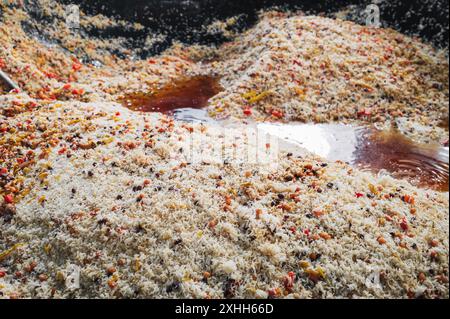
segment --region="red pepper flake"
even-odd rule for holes
[[[195,132],[194,131],[194,128],[191,126],[187,125],[183,125],[184,128],[191,133]]]
[[[6,167],[4,167],[0,169],[0,175],[3,176],[8,174],[8,171]]]
[[[333,239],[332,238],[332,236],[325,232],[321,232],[319,235],[322,239],[327,240]]]
[[[284,211],[290,212],[294,209],[288,204],[284,203],[280,205],[277,207],[281,209]]]
[[[248,108],[245,108],[243,112],[245,114],[243,115],[250,116],[252,115],[252,111],[251,109],[247,107]]]
[[[0,278],[2,278],[6,276],[6,272],[4,271],[0,271]]]
[[[408,195],[404,195],[402,198],[403,201],[409,204],[412,204],[412,206],[415,202],[415,198],[412,196]]]
[[[273,110],[271,113],[271,115],[279,119],[283,118],[283,116],[284,116],[282,112],[278,110]]]
[[[289,272],[287,276],[284,279],[284,285],[285,289],[289,292],[291,292],[294,284],[295,278],[296,276],[294,272]]]
[[[409,228],[406,218],[403,218],[400,224],[400,227],[403,229],[401,230],[408,231]]]
[[[71,85],[72,84],[68,83],[64,85],[63,88],[65,90],[70,90],[71,89]]]
[[[4,201],[8,204],[13,204],[14,200],[14,198],[12,194],[9,194],[4,196]]]
[[[84,94],[84,90],[82,89],[73,89],[72,92],[73,95],[82,95]]]
[[[309,229],[305,229],[303,232],[305,235],[309,237],[310,235],[310,230]]]
[[[259,220],[263,212],[261,209],[256,209],[256,219]]]
[[[74,71],[78,71],[82,68],[82,64],[76,62],[72,64],[72,68]]]
[[[32,101],[28,103],[27,106],[32,109],[37,107],[38,105],[36,102]]]
[[[53,79],[57,78],[57,75],[51,72],[44,72],[47,77],[48,78]]]
[[[435,279],[438,281],[443,284],[448,284],[449,280],[447,276],[440,274],[442,275],[435,276]]]
[[[366,116],[368,117],[372,115],[372,111],[370,109],[366,108],[365,109],[358,111],[357,114],[359,117]]]
[[[381,245],[387,244],[386,243],[387,241],[381,236],[380,235],[377,239],[378,243]]]
[[[112,275],[116,272],[116,268],[114,267],[108,267],[107,269],[107,273],[108,275]]]
[[[268,295],[273,298],[274,296],[275,298],[278,294],[279,290],[278,288],[276,288],[268,290]]]
[[[320,218],[320,217],[324,216],[325,213],[323,211],[319,210],[314,210],[313,213],[316,218]]]
[[[2,69],[6,67],[6,62],[2,59],[0,59],[0,69]]]
[[[418,277],[419,282],[423,283],[423,281],[424,283],[426,279],[426,275],[422,272],[421,272]]]
[[[431,259],[433,260],[437,260],[439,256],[438,252],[434,251],[433,250],[430,254]]]
[[[145,187],[146,186],[147,186],[151,184],[151,181],[146,179],[146,181],[145,179],[143,183]]]
[[[364,194],[358,192],[354,194],[356,195],[355,196],[358,198],[364,197]]]
[[[27,266],[24,268],[26,270],[24,271],[31,272],[36,268],[37,264],[34,260],[33,262],[32,262]]]
[[[77,79],[74,75],[70,74],[68,78],[68,82],[76,82]]]
[[[429,243],[430,246],[435,248],[435,247],[439,246],[439,242],[436,240],[430,240]]]
[[[215,228],[216,225],[217,227],[218,221],[216,220],[212,220],[208,223],[208,227],[212,229]]]
[[[114,279],[110,279],[108,282],[108,287],[109,285],[110,289],[114,289],[117,285],[117,283]]]
[[[62,148],[58,151],[58,154],[60,155],[64,154],[67,150],[68,149],[64,147]]]

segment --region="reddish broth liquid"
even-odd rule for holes
[[[412,141],[400,133],[395,131],[383,132],[366,131],[359,136],[357,149],[354,153],[354,163],[360,167],[376,172],[383,169],[389,172],[393,177],[407,180],[419,187],[428,188],[440,191],[449,191],[449,167],[448,156],[439,145],[419,144]]]
[[[139,92],[126,94],[123,98],[119,99],[119,103],[132,110],[146,112],[159,112],[167,114],[171,114],[176,110],[182,108],[202,108],[206,106],[209,99],[218,93],[222,90],[216,78],[205,76],[197,76],[180,80],[168,85],[157,91],[149,93]]]
[[[337,124],[277,124],[263,123],[259,125],[261,132],[275,136],[289,144],[281,145],[281,149],[287,152],[295,151],[296,145],[331,161],[341,160],[366,171],[377,173],[384,170],[395,178],[404,179],[419,187],[445,192],[449,190],[449,151],[437,143],[431,144],[417,144],[396,130],[382,131],[371,128],[349,126]]]
[[[375,173],[385,169],[395,178],[405,179],[420,187],[443,191],[449,191],[449,171],[448,154],[442,153],[442,149],[438,145],[416,144],[402,134],[395,131],[383,132],[370,129],[355,128],[357,138],[356,145],[345,144],[349,152],[353,152],[352,157],[352,164]],[[216,77],[198,76],[177,81],[155,92],[146,93],[142,92],[126,94],[120,101],[124,106],[134,111],[151,112],[159,112],[172,115],[178,109],[199,109],[207,106],[208,100],[222,90]],[[336,147],[344,147],[340,144],[332,144]],[[443,118],[443,124],[449,121]],[[323,128],[325,133],[327,128]]]
[[[439,127],[446,129],[448,132],[449,128],[449,116],[447,115],[441,118],[441,122],[439,123]]]

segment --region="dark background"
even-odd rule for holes
[[[297,9],[313,13],[330,13],[350,5],[358,5],[363,9],[366,5],[377,1],[357,0],[252,0],[130,0],[126,1],[120,0],[80,0],[76,1],[64,0],[63,3],[76,3],[88,13],[102,13],[109,16],[117,15],[127,20],[139,22],[153,29],[165,31],[174,31],[174,37],[180,40],[200,41],[204,40],[193,32],[199,30],[202,25],[211,23],[214,19],[222,19],[243,13],[246,17],[241,26],[246,27],[255,22],[258,10],[274,6],[280,6],[286,9]],[[439,34],[438,38],[434,39],[440,45],[448,46],[449,0],[388,0],[380,2],[381,17],[386,26],[392,26],[404,32],[415,34],[431,40]],[[443,28],[445,28],[445,33],[440,35]],[[419,27],[422,23],[424,28]]]
[[[227,40],[222,34],[209,34],[202,28],[217,19],[223,20],[230,17],[242,14],[234,29],[242,30],[252,26],[257,20],[258,10],[277,6],[283,10],[301,10],[306,13],[328,15],[353,4],[351,19],[359,23],[364,23],[364,17],[361,13],[367,5],[377,0],[243,0],[96,0],[56,0],[65,4],[77,4],[85,12],[90,15],[101,13],[107,16],[112,16],[144,25],[147,29],[140,31],[128,30],[124,28],[94,29],[84,30],[88,36],[105,38],[121,36],[129,39],[129,47],[144,47],[144,39],[147,34],[156,32],[166,35],[166,39],[143,51],[142,57],[159,53],[171,45],[173,40],[189,43],[210,44],[217,44]],[[449,39],[449,0],[384,0],[379,3],[383,27],[391,27],[403,33],[410,35],[416,35],[437,47],[448,47]],[[34,0],[28,0],[31,4]]]

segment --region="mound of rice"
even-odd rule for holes
[[[448,76],[449,68],[447,51],[436,51],[430,46],[389,29],[376,29],[358,25],[351,22],[312,16],[293,16],[277,13],[266,13],[255,27],[238,37],[232,42],[221,47],[218,51],[219,60],[211,67],[223,76],[224,91],[212,100],[210,114],[217,117],[234,116],[241,118],[249,116],[244,110],[250,108],[253,113],[251,117],[260,120],[296,120],[306,122],[333,122],[359,124],[375,124],[381,128],[397,125],[406,136],[425,142],[448,139],[448,132],[442,126],[443,118],[448,120],[449,88]]]
[[[223,113],[242,117],[242,107],[252,106],[253,116],[328,121],[359,121],[354,104],[378,111],[385,119],[364,115],[373,121],[405,116],[428,127],[433,140],[443,133],[433,126],[448,96],[448,79],[444,79],[443,58],[426,46],[388,30],[371,30],[346,22],[313,17],[266,15],[256,27],[219,49],[219,61],[201,64],[188,59],[190,48],[176,56],[165,54],[145,61],[121,60],[105,55],[102,68],[88,65],[56,47],[46,47],[22,31],[19,18],[27,15],[20,9],[5,9],[0,27],[1,65],[25,90],[0,95],[0,298],[406,298],[449,298],[448,263],[449,239],[448,194],[413,187],[409,183],[358,171],[343,162],[329,162],[308,153],[292,154],[277,150],[272,143],[254,143],[245,126],[227,127],[179,122],[163,115],[132,112],[113,101],[123,92],[151,89],[184,75],[222,73],[225,91],[211,101],[210,112]],[[275,150],[270,161],[259,164],[248,159],[247,154],[266,154]],[[382,47],[394,46],[384,61],[379,62]],[[388,81],[395,72],[398,82]],[[394,108],[403,114],[392,115]]]

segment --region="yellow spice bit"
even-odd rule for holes
[[[141,269],[142,266],[140,260],[138,259],[136,259],[134,263],[134,271],[137,272]]]
[[[35,195],[36,196],[32,196],[32,197],[28,202],[27,200],[27,204],[29,204],[35,200],[37,196]]]
[[[172,238],[172,235],[171,237],[170,233],[167,232],[162,234],[162,239],[164,240],[168,240]]]
[[[102,141],[103,144],[107,145],[113,142],[114,140],[114,138],[112,137],[107,137],[109,138],[104,138]]]
[[[48,256],[50,253],[52,248],[50,244],[48,244],[44,246],[44,251]]]
[[[31,189],[29,188],[27,188],[23,190],[21,194],[22,197],[25,197],[30,193]]]
[[[257,93],[256,91],[250,91],[242,95],[243,98],[248,100],[249,99],[254,97],[258,94]]]
[[[249,293],[254,295],[255,293],[256,295],[256,289],[252,287],[248,287],[247,289],[246,287],[246,291]]]
[[[310,277],[315,278],[325,279],[326,277],[325,271],[320,267],[319,267],[315,269],[308,269],[304,271],[310,276]]]
[[[0,253],[0,262],[4,260],[8,257],[15,251],[20,248],[24,246],[26,244],[21,243],[17,243],[19,244],[16,244],[7,250],[5,251]]]
[[[190,275],[191,274],[185,273],[183,278],[182,281],[184,282],[188,282],[193,280],[191,278]]]
[[[371,194],[378,195],[379,193],[379,192],[377,188],[373,184],[369,184],[369,190],[373,193]]]
[[[255,96],[249,98],[245,98],[247,99],[249,103],[255,103],[263,99],[271,94],[271,92],[269,91],[265,91]]]
[[[59,282],[64,282],[65,280],[65,275],[60,271],[58,271],[56,275],[56,280]]]
[[[320,277],[322,278],[326,278],[326,275],[324,270],[320,267],[319,266],[316,270]]]
[[[308,261],[300,261],[300,262],[299,264],[301,268],[306,269],[310,266],[310,265]]]
[[[299,95],[301,99],[304,99],[305,97],[305,90],[301,88],[296,88],[295,90],[298,95]]]
[[[81,122],[81,119],[75,119],[70,121],[66,124],[70,125],[73,125],[78,123]]]

